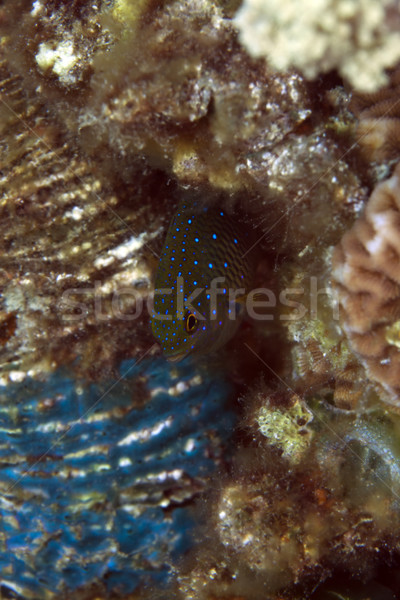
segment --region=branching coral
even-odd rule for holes
[[[386,82],[385,68],[394,66],[400,59],[400,34],[397,30],[399,18],[397,3],[392,0],[361,0],[357,2],[325,0],[287,0],[283,3],[279,0],[246,0],[236,16],[235,21],[240,33],[242,43],[253,56],[266,56],[274,67],[279,70],[285,70],[291,66],[298,68],[309,78],[314,78],[319,74],[336,68],[357,89],[365,91],[374,91]]]
[[[366,367],[369,377],[378,384],[387,400],[398,408],[400,407],[400,260],[400,165],[390,179],[378,185],[372,193],[364,214],[344,236],[335,250],[333,257],[333,278],[337,285],[342,313],[342,325],[349,339],[352,348]]]

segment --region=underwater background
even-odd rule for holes
[[[3,0],[0,4],[0,487],[0,598],[26,599],[329,600],[392,600],[400,595],[400,9],[396,0],[71,0]],[[256,312],[215,345],[210,333],[199,351],[178,362],[168,362],[150,327],[157,269],[179,276],[163,246],[169,225],[182,201],[209,216],[210,245],[196,231],[192,246],[198,278],[219,263],[240,278],[243,268],[254,272],[253,285],[267,297]],[[211,215],[226,216],[231,230],[244,236],[238,253],[223,223]],[[179,235],[173,249],[182,257],[186,249]]]

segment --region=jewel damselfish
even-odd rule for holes
[[[168,230],[156,276],[152,322],[153,334],[161,345],[165,356],[170,360],[177,361],[189,354],[202,354],[215,351],[220,348],[235,334],[244,311],[244,302],[253,278],[253,271],[250,257],[251,237],[245,224],[218,207],[204,205],[198,202],[184,202],[180,204]]]

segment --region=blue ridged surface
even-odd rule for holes
[[[3,591],[9,589],[26,598],[51,598],[66,589],[74,590],[89,583],[103,581],[108,590],[121,593],[132,591],[139,583],[167,581],[171,566],[191,544],[194,523],[190,500],[206,487],[207,476],[215,470],[224,454],[234,425],[234,414],[225,406],[231,389],[224,379],[187,361],[174,368],[159,358],[135,365],[124,363],[121,368],[122,380],[116,384],[84,386],[64,372],[53,374],[46,383],[29,380],[2,388],[0,399],[0,494],[1,528],[0,563]]]

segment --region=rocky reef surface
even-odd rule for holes
[[[399,8],[395,1],[362,0],[356,7],[347,2],[224,0],[95,0],[5,0],[0,7],[0,213],[0,353],[1,596],[7,598],[107,598],[203,600],[395,599],[400,593],[400,504],[399,181]],[[164,360],[150,333],[149,318],[155,273],[167,225],[182,195],[221,207],[252,232],[256,285],[269,293],[257,317],[246,321],[218,357],[206,355],[174,366]]]

